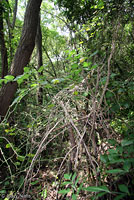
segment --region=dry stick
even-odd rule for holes
[[[114,53],[115,47],[115,42],[113,39],[112,44],[112,48],[111,53],[108,59],[108,65],[107,78],[105,86],[103,90],[99,105],[99,109],[100,108],[103,101],[104,96],[107,89],[108,83],[109,85],[110,75],[110,63]]]
[[[78,158],[79,151],[80,147],[80,143],[81,144],[86,133],[86,129],[87,131],[86,126],[88,122],[88,118],[86,124],[84,127],[84,129],[85,129],[83,134],[80,139],[79,143],[77,147],[76,158],[74,168],[76,169],[77,168]],[[90,116],[90,115],[91,114],[87,115]]]
[[[107,89],[107,87],[109,83],[110,77],[110,66],[111,60],[113,56],[115,49],[115,44],[117,36],[117,33],[120,26],[120,23],[119,25],[118,23],[117,28],[113,36],[112,45],[112,49],[110,55],[108,59],[108,65],[107,78],[105,86],[103,90],[99,105],[98,109],[99,108],[100,108],[103,101],[104,96]]]
[[[76,145],[70,149],[65,156],[61,164],[60,165],[57,175],[58,176],[59,175],[63,164],[67,158],[71,151],[74,151],[72,150],[78,146]]]
[[[28,171],[25,179],[24,184],[23,195],[25,195],[25,190],[28,179],[28,177],[33,168],[35,162],[38,156],[41,152],[43,144],[48,137],[49,135],[61,121],[60,119],[54,126],[54,127],[47,132],[45,136],[41,142],[37,151],[34,157],[33,158]]]
[[[70,115],[69,115],[67,110],[62,101],[61,100],[60,104],[62,107],[64,111],[68,117],[71,124],[74,128],[81,139],[81,135],[78,129],[75,125]],[[88,153],[88,149],[84,141],[82,140],[83,143],[88,156],[89,156],[89,157],[91,164],[93,167],[96,174],[97,176],[97,172],[94,164],[92,160],[92,158],[89,152]],[[95,160],[94,158],[94,162],[97,162]],[[97,163],[96,163],[97,165],[99,164]]]

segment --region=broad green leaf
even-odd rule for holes
[[[70,67],[73,69],[77,69],[79,67],[78,64],[74,64]]]
[[[112,92],[108,91],[106,93],[106,98],[110,98],[114,96],[114,94]]]
[[[118,195],[118,196],[113,199],[115,200],[122,200],[124,196],[125,198],[126,194],[120,194],[122,195]]]
[[[116,145],[117,143],[117,141],[113,139],[109,139],[108,142],[108,143],[112,145]]]
[[[11,148],[12,146],[9,142],[7,145],[6,143],[6,148]]]
[[[117,154],[118,153],[117,149],[108,149],[108,152],[111,154]]]
[[[70,180],[72,175],[73,174],[64,174],[64,178],[68,180]]]
[[[41,66],[38,70],[39,73],[43,71],[44,70],[44,66]]]
[[[127,146],[133,144],[134,142],[133,140],[129,140],[125,139],[123,141],[122,139],[121,145],[123,146]]]
[[[108,188],[105,186],[97,186],[99,187],[95,186],[90,186],[92,187],[82,188],[85,190],[91,192],[101,192],[102,191],[110,193],[108,192],[110,192]]]
[[[107,192],[102,192],[98,193],[94,198],[93,196],[93,200],[98,199],[100,197],[105,196],[103,195],[107,194]]]
[[[127,186],[123,184],[119,185],[118,184],[119,189],[121,192],[129,194],[129,191]]]
[[[12,81],[14,78],[14,76],[10,75],[8,75],[3,78],[10,81]]]
[[[125,161],[123,167],[123,168],[126,172],[130,172],[129,171],[131,167],[131,162],[129,162]]]
[[[89,66],[88,62],[84,62],[83,65],[83,67],[88,67]]]
[[[24,72],[26,73],[30,71],[30,68],[28,67],[24,67]]]
[[[0,84],[4,82],[4,79],[0,79]]]

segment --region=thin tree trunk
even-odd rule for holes
[[[15,4],[13,14],[13,21],[11,27],[12,25],[12,29],[14,29],[15,25],[17,12],[18,4],[18,0],[15,0]]]
[[[37,30],[38,20],[40,9],[40,7],[42,0],[29,0],[26,10],[24,21],[24,23],[22,31],[22,35],[17,49],[12,63],[11,68],[10,74],[16,77],[17,76],[22,74],[23,72],[24,67],[29,63],[30,57],[34,48],[35,44],[35,39]],[[0,92],[0,116],[3,117],[5,116],[10,105],[13,99],[17,89],[17,83],[15,82],[9,82],[9,83],[3,86]]]
[[[1,50],[0,48],[1,52],[1,72],[2,70],[1,74],[1,78],[3,78],[6,74],[7,76],[8,70],[8,66],[7,53],[7,49],[5,43],[4,36],[3,21],[3,11],[4,9],[1,2],[0,3],[0,46]]]
[[[39,15],[38,24],[37,30],[36,41],[37,53],[38,65],[38,69],[43,65],[42,52],[42,34],[40,22],[40,17]],[[41,106],[43,103],[43,88],[41,87],[39,87],[38,94],[38,102]],[[43,75],[43,72],[41,72],[40,71],[39,76]]]

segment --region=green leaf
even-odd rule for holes
[[[0,79],[0,84],[4,82],[4,79]]]
[[[101,161],[105,163],[109,162],[108,161],[108,157],[105,153],[105,155],[101,155],[100,158]]]
[[[107,192],[102,192],[98,193],[94,198],[93,196],[93,200],[98,199],[100,197],[105,196],[103,195],[107,194]]]
[[[35,87],[39,85],[35,83],[33,84],[31,84],[30,87]]]
[[[118,196],[113,199],[115,200],[122,200],[124,196],[125,198],[126,194],[120,194],[122,195],[118,195]]]
[[[24,72],[27,73],[31,70],[30,69],[29,67],[24,67]]]
[[[72,177],[72,181],[74,181],[77,175],[76,176],[76,171]]]
[[[124,172],[124,170],[118,169],[114,169],[112,170],[107,170],[106,173],[112,173],[110,174],[114,173],[112,174],[120,173]]]
[[[31,182],[31,185],[35,185],[39,183],[39,181],[37,180],[33,182]]]
[[[9,144],[6,144],[6,148],[11,148],[12,147],[11,143],[7,143]]]
[[[96,51],[89,56],[92,57],[98,53],[98,50]]]
[[[109,189],[105,186],[97,186],[99,187],[95,186],[91,187],[93,186],[85,188],[83,188],[83,189],[90,192],[101,192],[102,191],[110,193]]]
[[[108,143],[112,145],[116,145],[117,143],[117,141],[113,139],[109,139],[108,142]]]
[[[129,191],[127,186],[123,184],[119,185],[118,184],[119,189],[121,192],[129,194]]]
[[[68,185],[73,183],[70,181],[65,181],[61,184],[64,185]]]
[[[68,180],[70,180],[72,175],[73,174],[64,174],[64,178]]]
[[[18,160],[23,162],[25,160],[25,156],[18,156],[17,159]]]
[[[72,69],[77,69],[79,67],[78,64],[74,64],[72,65],[71,66]]]
[[[41,195],[43,198],[44,200],[47,196],[47,189],[46,189],[42,191],[41,194]]]
[[[57,84],[61,83],[60,82],[60,80],[58,79],[53,79],[51,82],[56,85]]]
[[[10,81],[12,81],[14,78],[14,76],[10,75],[8,75],[3,78]]]
[[[122,139],[121,145],[123,146],[127,146],[133,144],[134,142],[133,140],[129,140],[125,139],[123,141]]]
[[[75,182],[75,186],[77,186],[77,184],[79,181],[80,177],[78,177]]]
[[[129,171],[131,167],[131,162],[129,162],[125,161],[123,167],[123,168],[126,172],[130,172]]]
[[[61,190],[57,193],[62,194],[66,194],[70,192],[72,190],[68,188],[67,190]]]
[[[107,91],[106,94],[106,98],[110,98],[113,97],[113,93],[109,91]]]
[[[108,152],[111,154],[117,154],[118,153],[117,149],[108,149]]]
[[[77,200],[77,197],[74,193],[72,196],[72,200]]]
[[[90,68],[90,70],[95,69],[99,66],[96,64],[94,65]]]
[[[17,96],[19,97],[16,97],[12,103],[12,107],[15,103],[21,102],[20,101],[22,97],[21,96]]]
[[[39,73],[43,71],[44,70],[44,66],[41,66],[38,70]]]
[[[10,183],[11,182],[7,181],[3,184],[6,186],[10,185]]]
[[[15,165],[18,166],[20,165],[20,162],[15,162]]]
[[[74,91],[73,94],[74,95],[78,96],[76,95],[78,95],[78,91]]]
[[[0,194],[5,194],[6,192],[6,190],[0,190]]]

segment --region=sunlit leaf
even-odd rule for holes
[[[12,81],[14,78],[14,76],[10,75],[8,75],[3,78],[10,81]]]

